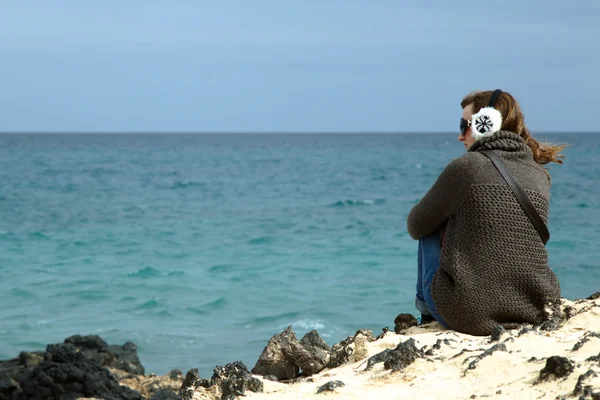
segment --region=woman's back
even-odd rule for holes
[[[508,328],[523,322],[540,322],[546,318],[545,311],[549,303],[559,300],[560,290],[557,278],[549,268],[546,249],[537,231],[525,213],[514,194],[489,159],[479,152],[486,149],[494,150],[507,167],[517,182],[526,193],[543,220],[547,223],[550,183],[544,169],[534,161],[531,151],[520,136],[510,132],[501,131],[474,144],[465,155],[456,160],[456,173],[462,176],[463,182],[458,186],[453,182],[456,207],[446,226],[440,260],[440,270],[432,280],[432,293],[439,312],[452,329],[476,335],[488,335],[494,326],[500,324]]]

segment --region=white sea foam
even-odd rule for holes
[[[321,321],[315,320],[304,319],[302,320],[297,321],[290,323],[292,324],[286,324],[285,326],[281,326],[284,330],[286,326],[292,325],[292,329],[295,331],[298,330],[302,330],[309,331],[314,329],[318,330],[322,330],[326,327],[325,326]]]

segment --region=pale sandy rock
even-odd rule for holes
[[[369,350],[367,345],[368,343],[368,338],[363,334],[358,334],[354,339],[353,347],[353,351],[349,358],[349,363],[354,363],[365,359],[369,354]]]
[[[153,374],[147,375],[140,375],[130,374],[120,370],[109,369],[112,375],[118,380],[120,385],[126,386],[140,393],[145,398],[150,398],[155,393],[163,389],[169,389],[176,393],[178,392],[181,387],[183,380],[183,375],[172,373],[164,375],[157,375]]]
[[[415,398],[438,399],[468,399],[472,396],[489,399],[577,399],[580,395],[590,399],[600,395],[600,297],[594,300],[562,301],[562,308],[569,317],[556,331],[545,331],[538,328],[521,329],[503,332],[495,342],[490,336],[477,337],[446,330],[436,323],[407,329],[403,334],[388,332],[377,341],[355,340],[353,352],[347,363],[335,368],[328,369],[292,384],[275,382],[259,377],[264,385],[264,393],[246,392],[245,400],[274,399],[280,400],[321,398],[352,399],[410,399]],[[412,338],[420,354],[399,372],[384,369],[384,362],[373,363],[370,369],[366,369],[369,359],[385,350],[389,351]],[[332,381],[340,381],[345,384],[329,392],[317,394],[318,388]],[[193,399],[213,399],[205,388],[198,388]],[[357,350],[356,343],[360,343],[361,351]]]

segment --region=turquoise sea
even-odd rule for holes
[[[241,134],[232,135],[134,134],[5,134],[0,139],[0,360],[15,357],[21,350],[38,350],[74,334],[99,334],[112,345],[135,341],[146,372],[165,373],[172,369],[199,368],[201,376],[210,377],[213,367],[241,359],[251,369],[271,336],[291,324],[298,337],[315,328],[330,345],[352,335],[358,328],[370,328],[377,334],[401,312],[414,312],[414,290],[416,275],[416,243],[406,233],[406,217],[412,205],[425,193],[445,165],[464,151],[455,134]],[[551,134],[537,137],[571,143],[564,166],[553,165],[549,253],[550,263],[560,278],[564,298],[586,297],[600,289],[600,134]]]

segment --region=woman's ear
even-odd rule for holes
[[[471,130],[473,137],[476,141],[484,137],[490,136],[501,129],[502,123],[502,116],[499,110],[492,107],[484,107],[477,113],[472,116]]]

